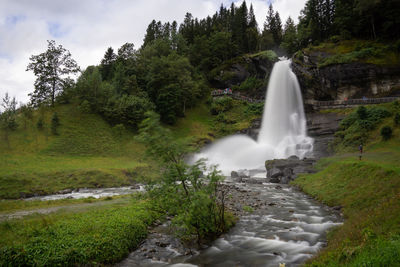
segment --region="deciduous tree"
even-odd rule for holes
[[[60,45],[57,46],[54,40],[48,41],[48,46],[47,51],[38,55],[34,55],[30,57],[30,62],[27,68],[27,71],[32,70],[37,78],[34,84],[35,88],[34,92],[30,95],[32,103],[36,106],[40,105],[42,103],[46,103],[50,102],[53,107],[56,96],[64,90],[64,88],[69,87],[71,82],[70,74],[76,73],[80,70],[75,60],[71,56],[70,52]]]

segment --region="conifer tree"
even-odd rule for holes
[[[114,52],[113,48],[111,47],[109,47],[106,52],[103,59],[102,59],[100,67],[100,71],[102,75],[103,80],[111,80],[113,76],[113,72],[114,64],[116,60],[117,56]]]

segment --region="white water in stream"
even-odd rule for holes
[[[264,162],[270,159],[287,158],[293,155],[303,158],[307,152],[311,152],[313,148],[313,139],[307,136],[306,127],[306,121],[300,88],[299,84],[295,75],[290,68],[291,60],[283,60],[276,63],[275,64],[270,77],[261,128],[257,142],[246,135],[236,135],[228,137],[218,141],[195,156],[195,160],[202,158],[208,159],[211,164],[216,164],[225,175],[229,175],[232,170],[247,169],[264,169]]]

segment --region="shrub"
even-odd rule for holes
[[[123,133],[125,130],[125,126],[122,124],[118,124],[116,125],[112,128],[113,132],[117,137],[121,138]]]
[[[389,126],[384,126],[381,130],[381,135],[383,140],[385,140],[385,141],[390,139],[392,136],[392,128]]]
[[[58,135],[57,129],[59,125],[60,125],[58,116],[56,112],[55,112],[52,117],[51,124],[51,130],[53,135]]]
[[[110,99],[107,104],[103,109],[103,113],[107,120],[112,124],[123,124],[132,128],[136,129],[138,125],[145,117],[144,113],[150,110],[154,110],[154,104],[146,98],[136,96],[128,95],[130,96],[124,95],[120,97],[114,97]]]
[[[216,98],[211,105],[211,114],[213,115],[217,115],[220,113],[228,111],[233,108],[233,99],[229,97],[219,97],[221,98]]]
[[[263,86],[263,80],[259,79],[255,77],[250,76],[244,81],[243,81],[239,87],[239,90],[242,91],[246,92],[252,90],[257,89]]]
[[[255,115],[259,116],[263,114],[264,108],[264,104],[263,102],[261,103],[252,103],[247,106],[245,110],[245,113],[248,115]]]
[[[367,109],[363,106],[359,106],[361,107],[358,107],[357,112],[356,110],[359,119],[364,120],[368,117]]]
[[[44,127],[44,122],[42,117],[40,117],[37,122],[37,124],[36,122],[37,129],[42,130]]]
[[[400,113],[396,113],[394,117],[394,123],[396,126],[400,125]]]
[[[90,103],[86,100],[85,100],[80,104],[79,109],[82,111],[80,112],[86,113],[90,113],[91,111],[91,107]]]

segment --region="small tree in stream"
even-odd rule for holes
[[[190,166],[184,161],[184,157],[189,151],[185,146],[174,139],[168,129],[162,127],[159,122],[159,115],[153,112],[146,112],[147,117],[141,124],[139,133],[139,140],[146,145],[148,155],[157,160],[160,164],[162,172],[162,180],[158,182],[155,186],[151,188],[150,193],[161,210],[176,215],[174,222],[180,230],[180,234],[184,237],[190,237],[196,235],[198,242],[205,238],[216,235],[224,231],[231,226],[233,220],[227,219],[224,204],[224,198],[226,193],[218,189],[219,183],[222,178],[214,167],[204,177],[203,173],[207,170],[204,161],[199,161],[195,164]]]

